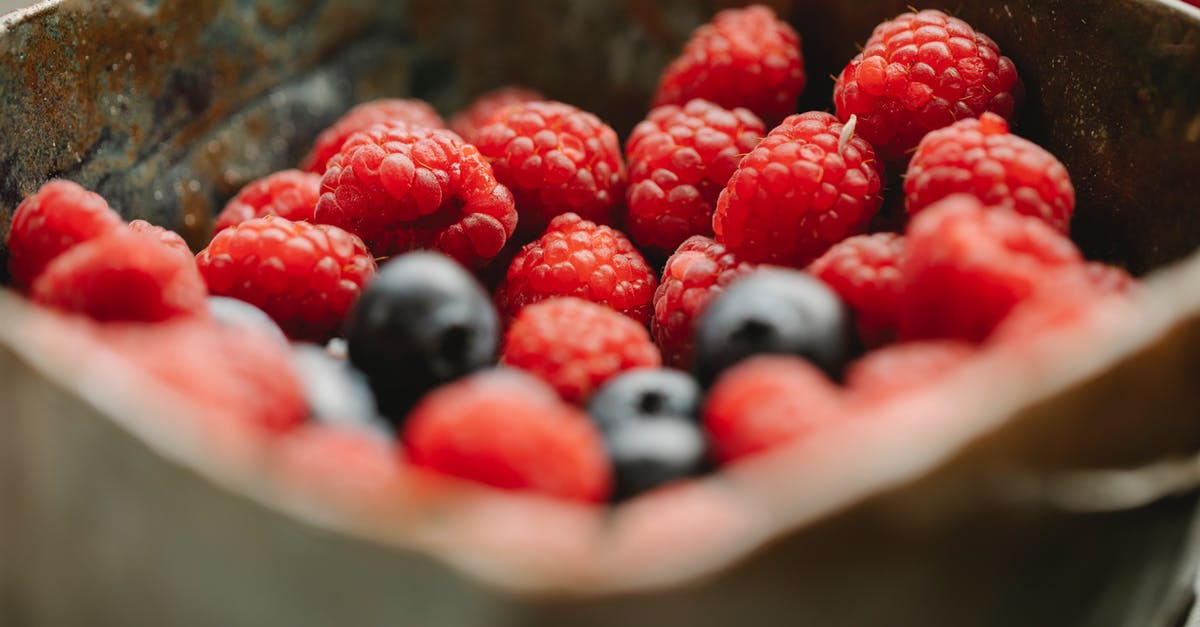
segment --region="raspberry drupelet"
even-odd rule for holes
[[[660,259],[668,255],[691,235],[712,235],[712,216],[718,197],[745,154],[749,153],[762,138],[766,131],[761,121],[746,108],[726,109],[705,100],[695,99],[683,106],[667,105],[656,107],[630,134],[626,147],[629,182],[627,190],[624,226],[629,236],[645,252]]]
[[[316,205],[320,196],[321,175],[292,169],[277,172],[247,184],[228,202],[216,219],[214,226],[214,234],[250,219],[275,215],[294,221],[312,221]]]
[[[336,227],[291,221],[274,216],[246,221],[217,234],[207,248],[197,255],[196,262],[212,294],[232,297],[255,305],[271,316],[290,338],[324,342],[335,334],[349,310],[375,272],[375,262],[358,238]]]
[[[596,116],[567,104],[551,101],[533,101],[502,108],[475,136],[479,152],[491,163],[497,179],[512,191],[520,217],[521,242],[539,235],[555,216],[569,212],[601,224],[610,224],[613,209],[624,196],[625,169],[616,132]]]
[[[13,286],[22,290],[28,289],[37,277],[53,259],[78,243],[96,238],[121,229],[123,221],[101,196],[85,189],[76,183],[64,180],[51,180],[19,204],[12,214],[12,224],[7,236],[8,266]]]
[[[844,125],[827,112],[809,112],[791,116],[768,134],[741,162],[721,194],[713,220],[715,239],[743,260],[802,268],[837,242],[863,231],[882,204],[882,171],[871,145],[849,125]]]
[[[567,402],[585,403],[593,392],[615,375],[627,370],[640,367],[656,367],[662,364],[660,355],[643,325],[606,307],[573,297],[558,297],[533,304],[521,310],[506,333],[501,359],[502,363],[527,371],[553,386]]]
[[[650,324],[651,304],[657,282],[653,271],[630,241],[615,229],[585,220],[572,212],[555,218],[541,237],[527,245],[516,255],[495,295],[497,307],[504,320],[511,320],[524,306],[555,296],[574,296],[610,307],[644,324]]]
[[[341,150],[342,146],[354,133],[366,131],[378,123],[398,124],[417,127],[434,128],[445,128],[445,123],[438,113],[426,102],[416,99],[379,99],[355,106],[319,135],[312,149],[302,162],[300,168],[317,174],[323,174],[330,159]]]
[[[752,271],[755,265],[740,260],[709,237],[693,236],[683,243],[667,261],[653,300],[652,334],[662,353],[665,364],[686,370],[690,368],[693,354],[693,325],[706,305],[734,280]]]
[[[511,192],[494,177],[491,167],[474,146],[467,144],[449,130],[378,125],[365,132],[353,135],[331,160],[322,180],[321,193],[315,212],[315,222],[337,226],[359,236],[375,256],[386,256],[411,250],[436,248],[468,267],[483,266],[501,251],[516,228],[517,216]]]
[[[860,338],[867,347],[883,345],[895,338],[903,289],[900,265],[905,249],[905,236],[892,233],[876,233],[851,237],[836,244],[808,267],[807,271],[826,283],[841,297],[854,312]]]
[[[855,114],[858,119],[858,130],[875,148],[881,158],[890,164],[903,163],[926,133],[965,118],[975,118],[990,110],[1006,119],[1011,118],[1022,95],[1022,87],[1012,61],[1001,54],[995,42],[963,21],[936,10],[905,13],[878,25],[863,49],[842,71],[834,86],[834,101],[838,117],[846,122]]]
[[[463,110],[454,115],[449,121],[449,127],[469,143],[474,143],[479,130],[489,122],[500,111],[509,106],[533,101],[544,100],[544,95],[534,90],[517,86],[504,86],[480,95]]]
[[[1009,133],[1007,124],[1003,118],[989,112],[976,119],[961,120],[947,127],[931,132],[922,139],[909,165],[904,184],[906,210],[911,216],[944,197],[957,193],[972,194],[986,205],[1006,208],[1041,219],[1064,233],[1068,233],[1075,202],[1075,192],[1066,168],[1052,154],[1030,141]]]
[[[662,73],[653,105],[675,104],[682,105],[695,98],[702,98],[727,108],[746,107],[770,124],[775,124],[795,111],[798,97],[806,81],[799,37],[792,27],[778,19],[770,7],[757,5],[718,12],[711,21],[695,30],[681,53]]]

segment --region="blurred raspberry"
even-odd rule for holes
[[[639,367],[658,367],[662,359],[643,325],[606,307],[573,297],[558,297],[535,303],[521,310],[506,333],[501,359],[504,364],[525,370],[552,385],[566,401],[583,403],[607,380],[624,371]]]
[[[276,216],[249,220],[217,234],[207,248],[197,255],[196,262],[212,294],[236,298],[257,306],[271,316],[290,338],[322,342],[335,335],[347,313],[375,272],[375,262],[358,238],[336,227],[292,221]]]
[[[555,218],[542,236],[524,247],[510,265],[504,281],[496,293],[495,300],[502,317],[511,320],[524,306],[555,296],[574,296],[610,307],[648,325],[656,280],[652,269],[624,235],[610,227],[595,224],[569,212]]]
[[[693,349],[692,327],[706,305],[734,280],[752,270],[754,265],[739,260],[723,246],[706,237],[695,235],[683,243],[665,264],[661,282],[654,295],[651,327],[654,338],[662,352],[663,360],[667,365],[686,370],[691,368]]]
[[[363,132],[380,123],[394,124],[435,129],[445,127],[445,122],[428,103],[415,99],[380,99],[355,106],[319,135],[311,151],[302,162],[299,168],[318,174],[324,174],[328,161],[341,150],[342,146],[354,133]]]
[[[688,101],[686,106],[666,105],[655,108],[630,134],[626,148],[629,182],[624,224],[630,237],[643,251],[661,258],[669,254],[691,235],[712,235],[712,216],[718,197],[744,155],[752,150],[766,132],[762,122],[746,108],[728,110],[703,100]]]
[[[986,205],[1008,208],[1022,214],[1040,218],[1064,233],[1068,233],[1075,200],[1074,189],[1066,169],[1053,155],[1028,140],[1009,134],[1007,123],[997,115],[987,112],[981,118],[961,120],[947,127],[931,132],[922,139],[910,163],[904,183],[907,212],[912,216],[937,200],[956,193],[972,194]]]
[[[230,200],[215,220],[214,235],[231,226],[253,219],[274,215],[294,221],[312,222],[316,204],[320,196],[321,175],[297,170],[282,170],[247,184]]]
[[[426,395],[406,420],[402,439],[411,464],[506,490],[530,491],[560,498],[589,502],[602,502],[611,490],[611,470],[599,432],[582,411],[562,401],[551,387],[532,377],[514,370],[493,370],[469,376],[439,388]]]
[[[533,101],[544,100],[544,96],[539,92],[519,86],[505,86],[480,95],[463,110],[454,115],[449,122],[449,127],[469,143],[474,143],[479,130],[484,126],[500,111],[509,106]]]
[[[866,346],[881,346],[895,338],[903,289],[900,265],[906,246],[904,236],[891,233],[876,233],[851,237],[836,244],[807,268],[809,272],[829,285],[854,310],[860,338]]]
[[[839,119],[847,122],[852,114],[858,116],[858,130],[875,148],[880,158],[889,163],[902,163],[926,133],[965,118],[975,118],[990,110],[1005,119],[1011,118],[1023,90],[1011,59],[1000,55],[998,45],[963,21],[935,10],[906,13],[878,25],[863,49],[843,70],[834,85],[834,101]]]
[[[184,240],[178,233],[150,223],[144,220],[137,219],[128,223],[127,228],[130,231],[147,235],[158,239],[160,243],[190,257],[192,256],[190,249]]]
[[[485,158],[491,162],[497,179],[512,191],[520,217],[521,242],[536,237],[556,215],[572,212],[600,224],[610,223],[613,208],[624,196],[625,171],[616,133],[596,116],[566,104],[550,101],[536,101],[513,105],[501,110],[476,135],[476,144]]]
[[[896,344],[871,351],[850,365],[846,375],[846,387],[859,398],[878,400],[904,394],[935,381],[973,357],[977,351],[972,344],[957,340],[928,340]]]
[[[76,244],[119,230],[124,222],[100,195],[86,190],[74,182],[63,180],[53,180],[43,185],[35,194],[26,198],[13,212],[11,227],[7,236],[8,267],[13,287],[26,291],[38,276],[52,260]]]
[[[795,111],[797,100],[806,82],[799,37],[789,24],[778,20],[772,8],[756,5],[749,7],[718,12],[710,22],[694,30],[681,54],[663,71],[653,105],[684,104],[695,98],[703,98],[726,108],[745,107],[772,125]]]
[[[773,130],[742,160],[719,199],[713,222],[716,239],[743,260],[791,266],[800,268],[817,258],[836,242],[863,231],[882,204],[881,183],[882,172],[870,144],[828,113],[810,112],[791,116]]]
[[[490,165],[471,144],[466,144],[450,131],[379,125],[351,137],[331,159],[322,181],[322,194],[315,211],[315,222],[335,225],[361,237],[375,256],[386,256],[411,250],[436,248],[467,266],[481,266],[500,252],[516,227],[517,215],[509,189],[497,182]]]
[[[308,495],[321,499],[321,504],[334,503],[358,509],[379,508],[399,499],[403,475],[398,446],[384,434],[362,426],[306,424],[274,442],[270,460],[273,475],[282,488],[292,493]]]

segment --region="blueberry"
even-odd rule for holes
[[[612,379],[593,395],[587,408],[602,434],[613,466],[615,479],[614,497],[619,500],[630,497],[663,484],[699,474],[705,470],[707,450],[704,434],[698,424],[698,415],[702,397],[701,387],[689,376],[683,372],[661,369],[635,369]]]
[[[311,344],[298,344],[294,346],[292,362],[303,384],[310,413],[316,421],[332,424],[344,424],[383,428],[370,387],[365,376],[351,365],[330,353],[326,348]]]
[[[773,268],[757,270],[736,280],[710,303],[698,320],[694,332],[695,358],[693,368],[698,379],[704,386],[709,386],[722,370],[752,355],[766,353],[796,355],[807,359],[838,381],[846,364],[860,351],[851,312],[838,296],[820,280],[800,271]]]
[[[275,321],[261,309],[251,304],[238,299],[220,296],[208,296],[207,301],[207,309],[214,320],[223,326],[259,332],[272,337],[284,343],[288,341],[285,335]]]
[[[393,258],[382,266],[347,318],[346,332],[349,360],[367,376],[380,411],[393,425],[399,425],[407,412],[425,392],[436,386],[493,364],[498,350],[500,328],[496,312],[486,292],[470,273],[448,257],[432,252],[414,252]]]

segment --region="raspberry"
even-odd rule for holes
[[[806,80],[798,35],[789,25],[777,19],[772,8],[758,5],[740,9],[731,9],[718,12],[711,21],[693,32],[680,55],[662,73],[653,105],[683,104],[694,98],[704,98],[726,108],[746,107],[772,125],[795,111],[797,100]]]
[[[514,259],[495,297],[498,309],[505,320],[511,320],[524,306],[555,296],[574,296],[608,306],[645,324],[649,324],[652,297],[657,283],[652,270],[627,238],[614,229],[585,220],[572,212],[554,218],[542,237],[526,245]]]
[[[1093,282],[1090,271],[1084,266],[1079,273],[1068,273],[1044,285],[1032,296],[1017,304],[987,338],[988,345],[1011,344],[1024,345],[1042,338],[1057,338],[1074,329],[1084,328],[1108,308],[1118,307],[1128,302],[1129,292],[1112,291],[1111,286]]]
[[[227,204],[215,220],[214,233],[251,219],[274,215],[294,221],[312,221],[316,204],[320,196],[321,175],[292,169],[280,171],[252,182],[241,189]]]
[[[271,468],[278,483],[289,492],[311,495],[321,499],[322,503],[332,502],[359,508],[385,505],[395,497],[403,477],[398,448],[387,437],[369,428],[340,425],[306,424],[274,442],[270,460]]]
[[[274,216],[252,219],[218,233],[206,248],[197,255],[196,262],[212,294],[236,298],[257,306],[272,317],[290,338],[303,340],[325,341],[335,333],[350,308],[375,272],[374,260],[358,238],[336,227],[295,222]]]
[[[977,350],[969,343],[956,340],[928,340],[896,344],[873,351],[851,364],[847,371],[845,386],[860,398],[877,400],[903,394],[935,380],[972,358]]]
[[[866,346],[879,346],[894,339],[899,316],[900,303],[902,296],[902,280],[900,265],[906,246],[904,236],[891,233],[877,233],[851,237],[836,244],[808,267],[807,271],[828,284],[850,307],[855,313],[860,338]]]
[[[946,126],[959,119],[977,117],[989,110],[1008,120],[1012,116],[1022,89],[1015,67],[1010,59],[1000,55],[998,45],[963,21],[935,10],[905,13],[877,26],[861,53],[854,57],[841,73],[834,86],[834,101],[838,117],[847,122],[852,114],[858,116],[858,131],[874,146],[880,157],[889,163],[901,163],[927,132]]]
[[[203,318],[193,318],[167,324],[151,325],[109,325],[104,336],[108,343],[129,358],[165,387],[183,395],[215,420],[236,419],[270,434],[284,433],[303,423],[307,412],[302,386],[290,363],[289,348],[268,335],[220,325]]]
[[[654,295],[653,304],[652,334],[661,351],[665,364],[682,369],[690,369],[694,350],[692,331],[694,324],[706,305],[734,280],[754,269],[753,265],[739,260],[721,245],[706,237],[695,235],[684,242],[665,264],[661,282]]]
[[[1071,241],[1041,220],[1000,209],[986,207],[972,196],[954,195],[936,203],[913,218],[908,229],[908,253],[901,266],[905,287],[900,323],[900,339],[956,338],[981,342],[1016,304],[1030,297],[1042,286],[1066,272],[1082,270],[1084,260]]]
[[[117,230],[122,226],[123,221],[101,196],[86,190],[74,182],[63,180],[54,180],[45,184],[34,194],[25,199],[13,212],[11,228],[7,236],[8,266],[13,286],[22,290],[28,289],[37,277],[52,260],[76,244],[99,237]]]
[[[52,261],[34,282],[31,292],[34,301],[68,311],[81,313],[100,321],[133,321],[156,322],[205,311],[207,294],[204,283],[190,254],[186,254],[157,234],[121,229],[115,232],[78,244]]]
[[[1083,268],[1082,279],[1101,292],[1116,294],[1130,294],[1138,290],[1139,285],[1138,281],[1122,268],[1097,262],[1087,262]]]
[[[881,187],[882,172],[871,145],[831,115],[823,112],[810,112],[791,116],[773,130],[741,162],[719,199],[713,222],[716,239],[744,260],[802,267],[826,251],[832,244],[863,230],[882,204]]]
[[[309,155],[305,157],[300,168],[317,174],[323,174],[330,159],[339,152],[345,143],[353,134],[366,131],[378,123],[398,124],[410,126],[432,128],[445,128],[445,122],[428,103],[415,99],[380,99],[355,106],[319,135]]]
[[[508,490],[534,491],[556,497],[589,502],[603,501],[610,492],[611,472],[600,434],[582,411],[563,402],[549,385],[515,370],[494,370],[476,374],[434,390],[419,403],[406,422],[402,438],[411,464]]]
[[[322,195],[315,210],[315,221],[341,227],[361,237],[375,255],[384,256],[416,249],[437,248],[467,266],[480,266],[497,255],[514,232],[517,220],[511,193],[493,177],[492,169],[475,148],[447,130],[417,129],[380,125],[353,136],[331,160],[322,180]]]
[[[544,96],[540,92],[517,86],[505,86],[486,93],[478,97],[465,109],[454,115],[449,122],[449,127],[469,143],[475,143],[475,139],[480,129],[484,126],[499,112],[509,106],[533,101],[544,100]]]
[[[127,228],[130,231],[147,235],[158,239],[160,243],[190,257],[192,256],[190,249],[184,240],[179,234],[141,219],[137,219],[128,223]]]
[[[987,111],[978,119],[966,119],[930,133],[922,139],[909,165],[904,184],[907,213],[914,215],[932,203],[954,193],[966,193],[974,195],[987,205],[1008,208],[1022,214],[1040,218],[1067,234],[1075,202],[1074,190],[1066,168],[1051,154],[1034,143],[1009,133],[1005,119]]]
[[[643,325],[606,307],[573,297],[560,297],[547,300],[522,308],[507,332],[501,357],[502,363],[527,371],[552,385],[566,401],[577,403],[585,402],[605,381],[622,372],[636,367],[658,367],[662,359]]]
[[[605,224],[610,223],[613,206],[623,198],[625,171],[616,133],[596,116],[561,102],[537,101],[510,106],[500,111],[476,135],[478,150],[492,163],[497,178],[513,192],[520,215],[521,232],[527,238],[536,237],[556,215],[572,211],[586,219]]]
[[[752,358],[733,367],[720,377],[710,391],[703,412],[703,420],[715,458],[719,463],[728,463],[802,438],[844,413],[844,401],[841,391],[818,369],[803,359],[789,356],[764,356]]]
[[[766,132],[762,122],[746,108],[729,110],[697,98],[684,106],[666,105],[655,108],[630,134],[626,150],[629,178],[625,223],[628,234],[643,250],[661,257],[668,255],[691,235],[712,235],[712,216],[718,197],[744,155],[754,148]]]

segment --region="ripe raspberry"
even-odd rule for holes
[[[815,431],[844,412],[844,399],[840,390],[818,369],[803,359],[789,356],[764,356],[752,358],[733,367],[720,377],[710,391],[703,412],[703,420],[716,461],[725,464],[794,441]]]
[[[323,504],[331,502],[354,508],[366,508],[382,506],[393,500],[402,484],[403,473],[397,446],[381,433],[367,427],[342,425],[306,424],[274,442],[269,459],[275,480],[288,492],[317,496]]]
[[[348,311],[375,272],[375,262],[358,238],[336,227],[291,221],[275,216],[249,220],[217,234],[206,248],[197,255],[196,262],[212,294],[236,298],[257,306],[272,317],[290,338],[302,340],[324,341],[334,335]]]
[[[380,99],[355,106],[319,135],[309,155],[305,157],[300,168],[317,174],[323,174],[330,159],[339,152],[347,140],[355,133],[364,132],[379,123],[398,124],[409,126],[431,128],[445,128],[445,122],[429,104],[417,99]]]
[[[586,219],[603,224],[610,223],[613,207],[623,198],[625,171],[616,133],[596,116],[563,103],[548,101],[537,101],[510,106],[500,111],[476,135],[476,144],[480,151],[492,164],[497,179],[513,192],[520,215],[520,224],[523,240],[537,236],[556,215],[572,211]]]
[[[122,226],[123,221],[101,196],[86,190],[74,182],[63,180],[54,180],[45,184],[34,194],[26,198],[13,212],[11,227],[7,237],[8,267],[14,288],[27,290],[37,277],[52,260],[76,244],[99,237],[117,230]]]
[[[791,116],[773,130],[741,162],[719,199],[713,225],[717,241],[744,260],[802,267],[825,252],[831,245],[863,230],[882,204],[881,185],[882,171],[869,144],[826,112],[811,112]]]
[[[606,307],[573,297],[557,297],[533,304],[521,310],[506,333],[501,359],[502,363],[527,371],[552,385],[566,401],[577,403],[585,402],[605,381],[622,372],[636,367],[658,367],[662,359],[643,325]]]
[[[694,322],[700,315],[707,304],[735,279],[753,270],[753,265],[739,260],[723,246],[706,237],[695,235],[684,242],[665,264],[661,282],[654,295],[653,304],[652,334],[662,353],[664,362],[670,366],[686,370],[690,370],[694,350],[692,332]]]
[[[99,321],[132,321],[155,322],[205,311],[207,292],[192,258],[156,234],[121,229],[115,232],[81,243],[54,259],[36,279],[31,290],[33,299],[37,302],[67,311],[81,313]]]
[[[415,408],[404,425],[403,440],[411,464],[508,490],[528,490],[561,498],[591,502],[603,501],[610,492],[611,472],[600,434],[582,411],[563,402],[550,386],[516,370],[494,370],[472,375],[432,391]]]
[[[454,115],[449,121],[449,127],[469,143],[474,143],[479,130],[489,122],[500,111],[509,106],[533,101],[544,100],[544,96],[537,91],[517,86],[505,86],[480,95],[463,110]]]
[[[1026,345],[1041,338],[1055,339],[1063,337],[1065,332],[1088,327],[1096,318],[1128,303],[1129,292],[1113,291],[1111,285],[1093,282],[1094,277],[1085,264],[1078,272],[1068,272],[1044,284],[1035,294],[1019,303],[997,325],[987,339],[989,345],[1007,344]],[[1129,314],[1118,310],[1117,315],[1127,318]]]
[[[190,257],[192,256],[190,249],[184,240],[178,233],[150,223],[144,220],[137,219],[128,223],[127,228],[130,231],[147,235],[158,239],[160,243]]]
[[[876,149],[880,157],[889,163],[901,163],[925,134],[960,119],[977,117],[989,110],[1006,119],[1011,118],[1022,90],[1015,67],[1010,59],[999,54],[998,46],[988,37],[961,20],[935,10],[926,10],[902,15],[878,25],[861,53],[854,57],[838,77],[834,87],[834,100],[838,117],[844,121],[856,114],[858,118],[858,130]]]
[[[846,377],[846,385],[857,397],[872,400],[878,400],[904,394],[936,380],[973,357],[976,351],[975,347],[969,343],[956,340],[929,340],[896,344],[870,352],[849,366]]]
[[[649,324],[652,297],[657,283],[653,271],[627,238],[614,229],[585,220],[572,212],[554,218],[542,237],[526,245],[514,259],[495,297],[498,309],[504,319],[510,320],[525,306],[555,296],[573,296],[608,306],[645,324]]]
[[[1009,133],[1005,119],[987,111],[978,119],[966,119],[930,133],[922,139],[910,163],[904,183],[907,213],[914,215],[932,203],[954,193],[973,194],[986,205],[1008,208],[1022,214],[1040,218],[1067,234],[1076,196],[1067,170],[1054,156],[1034,143]]]
[[[1138,290],[1140,283],[1125,270],[1119,267],[1096,262],[1089,262],[1084,265],[1082,279],[1101,292],[1116,294],[1130,294]]]
[[[1000,209],[986,207],[972,196],[954,195],[936,203],[913,218],[908,229],[908,253],[901,266],[905,287],[900,323],[900,339],[949,338],[982,341],[1014,306],[1063,273],[1082,270],[1084,260],[1071,241],[1041,220]]]
[[[277,172],[252,182],[241,189],[227,204],[215,221],[214,234],[227,228],[251,219],[275,215],[294,221],[312,222],[316,204],[320,196],[321,176],[314,173],[291,169]]]
[[[380,125],[353,136],[331,160],[322,180],[322,195],[316,207],[315,222],[338,226],[361,237],[374,255],[385,256],[410,250],[436,248],[467,266],[480,266],[497,255],[514,232],[517,220],[511,193],[493,177],[492,169],[475,148],[447,130],[417,129]]]
[[[777,19],[773,9],[758,5],[741,9],[731,9],[718,12],[711,22],[695,29],[680,55],[663,71],[654,100],[654,106],[685,103],[694,98],[704,98],[726,108],[746,107],[772,125],[795,111],[797,100],[806,83],[799,36],[789,25]]]
[[[851,237],[836,244],[808,267],[807,271],[828,284],[850,307],[855,313],[860,338],[866,346],[880,346],[894,339],[898,322],[902,290],[901,260],[906,247],[904,236],[892,233],[876,233]]]
[[[697,98],[684,106],[666,105],[655,108],[646,119],[635,127],[628,139],[626,153],[629,172],[629,183],[624,224],[630,237],[648,254],[666,256],[691,235],[712,235],[712,216],[718,197],[744,155],[751,151],[766,132],[762,122],[746,108],[729,110]]]

